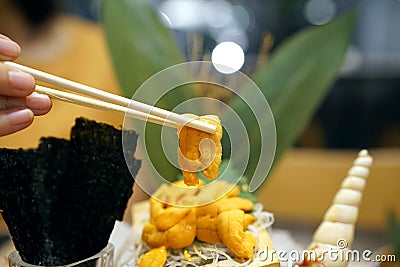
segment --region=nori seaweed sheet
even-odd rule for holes
[[[140,167],[140,161],[134,158],[136,147],[137,135],[134,131],[126,132],[123,137],[128,139],[130,144],[135,144],[127,154],[127,163],[122,150],[122,132],[109,125],[97,123],[83,118],[78,118],[75,125],[72,129],[70,141],[54,138],[42,138],[39,147],[35,150],[22,150],[0,149],[0,209],[10,231],[13,241],[23,260],[32,264],[49,266],[69,264],[89,257],[97,253],[106,246],[115,221],[122,219],[128,200],[131,195],[135,176]]]

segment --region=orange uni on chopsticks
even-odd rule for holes
[[[211,124],[216,125],[217,127],[215,134],[208,133],[192,128],[185,126],[178,129],[178,133],[180,145],[178,152],[178,162],[181,168],[185,184],[189,186],[199,185],[199,179],[197,173],[198,168],[207,179],[214,179],[218,177],[219,171],[219,167],[221,163],[222,149],[221,141],[222,135],[222,128],[218,116],[212,115],[201,116],[201,117],[190,114],[184,114],[185,116],[194,118],[194,119]]]

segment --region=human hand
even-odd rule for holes
[[[20,55],[20,48],[18,44],[12,41],[7,37],[0,34],[0,136],[11,134],[27,127],[33,122],[34,116],[45,115],[51,108],[52,104],[50,99],[48,96],[34,92],[35,84],[34,78],[30,75],[1,63],[1,61],[13,61]]]

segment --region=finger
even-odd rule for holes
[[[26,100],[26,98],[18,98],[12,97],[0,96],[0,109],[1,111],[19,107],[27,107]]]
[[[13,60],[14,60],[18,57],[20,53],[20,49],[19,45],[5,36],[0,34],[0,61]]]
[[[26,98],[26,103],[27,107],[31,109],[36,117],[37,116],[38,116],[46,114],[49,112],[52,106],[52,102],[50,98],[47,95],[41,94],[35,92]]]
[[[15,108],[29,108],[33,112],[35,116],[43,115],[49,112],[52,106],[52,103],[50,99],[47,95],[41,94],[34,92],[29,96],[25,98],[5,97],[0,97],[0,110],[5,110]]]
[[[24,97],[30,95],[33,91],[35,86],[35,82],[34,78],[30,75],[21,71],[17,70],[5,65],[0,63],[0,95],[6,96],[19,97]]]
[[[34,116],[33,112],[29,109],[25,108],[15,108],[10,110],[4,111],[0,111],[0,136],[2,136],[10,134],[18,131],[23,129],[27,127],[32,123]]]

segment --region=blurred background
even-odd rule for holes
[[[323,104],[315,115],[312,122],[297,143],[297,146],[336,148],[388,147],[400,145],[400,105],[396,104],[400,96],[400,34],[398,26],[400,22],[400,1],[396,0],[375,1],[371,0],[244,0],[235,0],[227,1],[223,0],[152,0],[159,11],[167,26],[173,30],[184,53],[193,40],[193,33],[201,37],[203,51],[210,53],[217,44],[226,41],[232,41],[240,45],[246,55],[242,71],[249,72],[253,70],[259,57],[268,52],[262,50],[263,41],[268,41],[267,46],[271,45],[271,51],[290,35],[307,26],[326,24],[344,12],[354,7],[358,8],[359,12],[351,44],[340,75]],[[64,11],[95,21],[100,21],[101,0],[59,0]]]
[[[386,245],[390,239],[387,233],[388,214],[393,210],[400,217],[400,207],[398,195],[400,188],[400,89],[400,16],[400,0],[392,0],[230,0],[152,0],[153,4],[165,25],[172,30],[182,51],[189,60],[210,59],[214,49],[221,42],[230,41],[240,45],[245,59],[231,55],[232,60],[238,60],[238,69],[246,73],[253,73],[260,61],[268,61],[268,55],[288,37],[305,27],[312,25],[324,25],[352,8],[359,9],[356,24],[349,49],[338,77],[321,105],[291,151],[287,152],[263,188],[258,193],[259,200],[276,215],[276,227],[290,230],[298,243],[306,245],[338,188],[358,150],[362,148],[370,149],[375,161],[364,196],[355,245],[361,248],[377,249]],[[58,0],[57,5],[61,12],[71,14],[95,23],[101,23],[101,0]],[[195,57],[189,52],[195,45],[198,52]]]

